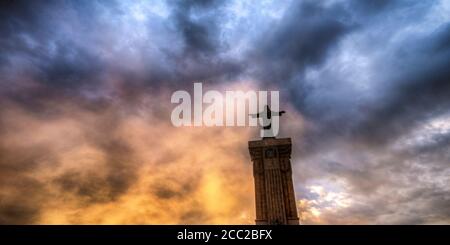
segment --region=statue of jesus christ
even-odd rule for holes
[[[264,134],[263,138],[274,138],[274,136],[272,130],[272,116],[282,116],[282,114],[286,113],[285,111],[275,112],[270,110],[270,106],[266,105],[265,110],[256,114],[251,114],[251,116],[255,118],[262,118],[263,122],[263,128],[265,133]]]

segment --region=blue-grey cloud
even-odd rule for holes
[[[0,3],[0,101],[6,105],[13,104],[41,119],[57,116],[61,111],[50,109],[49,104],[64,103],[76,105],[90,111],[99,112],[118,104],[134,108],[142,93],[188,88],[195,81],[225,85],[236,80],[252,80],[263,90],[274,87],[280,89],[283,103],[290,104],[311,125],[300,135],[289,135],[299,147],[294,150],[298,198],[311,201],[323,199],[326,192],[344,193],[335,200],[352,199],[354,202],[333,211],[322,211],[321,220],[330,223],[448,223],[450,215],[447,205],[450,196],[447,176],[450,159],[448,148],[448,117],[450,102],[450,26],[448,17],[449,5],[446,1],[314,1],[144,1],[8,1]],[[118,145],[115,139],[96,137],[92,142],[116,159],[105,177],[94,183],[91,177],[69,172],[53,182],[69,192],[87,196],[99,194],[88,186],[105,185],[106,200],[113,200],[123,194],[134,181],[136,168],[121,173],[126,161],[112,152],[127,154],[127,147]],[[13,189],[35,193],[42,191],[40,180],[30,180],[27,173],[37,166],[34,162],[42,149],[20,149],[27,153],[20,157],[2,141],[0,147],[2,176],[15,176],[25,181],[38,183],[32,188],[14,185]],[[32,207],[32,202],[15,195],[6,197],[0,206],[0,223],[32,223],[39,214],[39,207]],[[113,129],[120,114],[104,119]],[[177,196],[176,192],[156,191],[161,196]],[[318,209],[335,204],[326,201],[316,204]],[[0,120],[0,135],[8,131]],[[29,199],[40,199],[37,193]],[[333,190],[333,184],[342,188]],[[346,219],[353,214],[354,220]],[[106,133],[109,129],[98,129]]]

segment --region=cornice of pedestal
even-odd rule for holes
[[[291,146],[291,138],[264,138],[264,139],[252,141],[249,141],[248,144],[249,148],[253,148],[271,146],[282,146],[287,145]]]
[[[277,150],[276,154],[281,158],[290,158],[292,142],[291,144],[291,138],[279,138],[281,139],[273,138],[265,138],[261,140],[251,141],[248,142],[250,155],[252,160],[253,161],[257,161],[263,158],[263,153],[264,149],[271,148],[276,148]]]

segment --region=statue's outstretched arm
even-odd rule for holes
[[[272,110],[272,114],[274,114],[274,116],[280,116],[285,113],[286,113],[284,110],[279,112],[273,112]]]

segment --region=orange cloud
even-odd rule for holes
[[[227,128],[223,127],[199,128],[190,127],[174,128],[170,122],[170,111],[171,107],[169,93],[163,92],[157,95],[153,93],[138,95],[132,104],[114,100],[100,109],[90,110],[72,100],[64,100],[46,105],[47,115],[27,110],[17,104],[8,102],[1,110],[2,118],[2,136],[0,142],[0,149],[3,155],[0,164],[2,175],[0,188],[2,199],[0,206],[1,223],[76,224],[252,224],[254,220],[254,197],[252,168],[247,149],[247,141],[258,134],[255,128],[239,127]],[[30,184],[24,185],[27,180]]]

